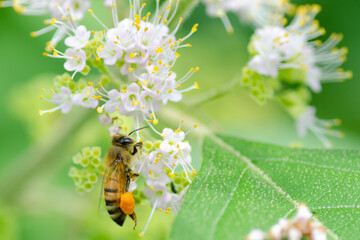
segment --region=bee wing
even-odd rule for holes
[[[109,168],[108,170],[107,168],[103,176],[101,188],[100,193],[100,195],[98,207],[98,214],[100,211],[101,205],[103,197],[104,187],[104,183],[107,176],[109,172]]]

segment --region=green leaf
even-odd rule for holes
[[[203,149],[203,165],[198,177],[194,181],[187,194],[183,205],[174,223],[170,239],[207,239],[244,239],[252,229],[259,228],[266,231],[281,218],[287,217],[292,214],[300,203],[305,203],[315,214],[320,222],[327,227],[329,239],[360,239],[360,150],[334,150],[294,149],[266,144],[252,142],[225,136],[220,136],[205,139]]]

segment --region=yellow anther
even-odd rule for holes
[[[157,125],[159,121],[157,120],[159,119],[154,119],[153,122],[154,125]]]
[[[183,21],[183,18],[181,16],[180,18],[180,23],[184,22]]]
[[[93,14],[93,11],[90,9],[88,9],[89,13],[92,14]]]
[[[153,118],[154,116],[153,112],[152,114],[151,112],[150,117]]]
[[[167,210],[164,212],[167,214],[169,214],[169,211]]]
[[[195,88],[198,89],[199,89],[199,86],[197,82],[193,83],[195,84]]]
[[[175,178],[175,174],[173,173],[169,173],[169,177],[171,178]]]
[[[116,111],[119,111],[119,109],[120,108],[116,107]]]
[[[166,136],[163,134],[159,135],[163,138]]]
[[[192,32],[196,32],[198,29],[197,28],[199,24],[195,24],[192,28]]]
[[[102,83],[100,82],[97,84],[101,87],[103,87]]]
[[[170,94],[174,91],[171,89],[167,92]]]
[[[197,175],[197,173],[195,169],[192,170],[193,175]]]
[[[169,21],[167,20],[165,20],[164,19],[163,24],[165,24]]]
[[[199,71],[199,67],[197,67],[193,70],[196,72]]]
[[[195,125],[194,123],[194,128],[197,128],[198,126],[197,122]]]
[[[132,51],[130,54],[130,58],[134,58],[135,56],[135,55]]]
[[[169,207],[168,206],[167,210],[171,210],[173,208]]]
[[[159,67],[157,66],[156,66],[152,69],[155,71],[159,71]]]
[[[102,113],[103,112],[103,108],[102,107],[98,107],[97,110],[98,113]]]
[[[31,32],[30,35],[32,37],[36,37],[37,35],[37,33],[35,32]]]
[[[88,82],[89,87],[90,86],[93,86],[95,84],[92,82]]]
[[[174,168],[176,165],[176,163],[173,163]]]
[[[176,155],[175,154],[174,159],[177,159],[179,157]]]
[[[135,100],[131,103],[135,106],[137,106],[141,103],[137,100]]]
[[[140,86],[141,86],[141,82],[138,82],[137,85]]]
[[[52,89],[49,91],[54,94],[54,90]]]
[[[159,211],[163,211],[163,209],[161,208],[158,209]]]
[[[150,168],[149,170],[149,175],[153,174],[152,173],[152,170]]]
[[[145,203],[140,203],[140,206],[143,206],[144,204]]]
[[[43,54],[44,56],[48,56],[48,53],[44,52]]]
[[[144,80],[143,83],[144,86],[148,85],[149,81],[150,80]]]
[[[175,56],[178,57],[180,57],[180,54],[176,52],[175,51]]]
[[[142,106],[142,109],[145,110],[145,106]]]
[[[152,62],[150,62],[149,61],[148,66],[151,66],[152,64]]]
[[[154,187],[150,187],[151,190],[154,190]]]
[[[133,72],[134,69],[133,68],[129,68],[128,70],[129,72]]]
[[[143,233],[139,233],[138,235],[140,238],[144,238],[144,234]]]
[[[188,43],[189,44],[185,44],[187,45],[185,46],[192,47],[192,45]]]

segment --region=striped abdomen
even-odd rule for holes
[[[118,178],[111,178],[110,176],[105,180],[104,187],[104,196],[107,210],[109,214],[113,221],[117,223],[118,225],[122,226],[125,220],[126,216],[126,214],[121,210],[120,205],[120,199],[121,195],[125,192],[125,183],[120,183],[122,182],[120,177]]]

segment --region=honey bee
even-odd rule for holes
[[[135,201],[133,195],[128,191],[131,180],[139,177],[139,174],[132,171],[132,167],[134,166],[135,156],[142,147],[142,142],[135,143],[134,139],[130,138],[130,134],[143,128],[132,131],[129,135],[119,134],[112,136],[112,145],[106,154],[105,163],[106,170],[104,175],[103,184],[104,197],[107,210],[111,219],[122,227],[128,214],[135,224],[134,231],[137,224],[137,220],[135,212]]]

